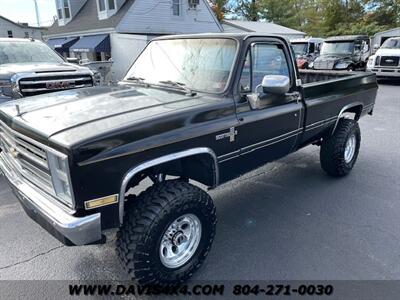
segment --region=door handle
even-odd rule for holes
[[[286,93],[285,95],[287,102],[291,102],[294,101],[298,102],[301,101],[302,97],[301,99],[301,94],[298,92],[294,92],[290,93]]]

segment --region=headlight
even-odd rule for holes
[[[374,57],[370,57],[368,60],[367,65],[369,67],[373,67],[375,58]]]
[[[71,188],[71,184],[70,180],[68,162],[68,157],[66,156],[57,155],[53,153],[48,152],[47,156],[54,190],[57,197],[65,204],[72,208],[74,203],[73,202],[73,193]]]
[[[5,98],[10,98],[11,100],[12,92],[12,88],[11,83],[10,81],[6,81],[0,80],[0,97]]]
[[[94,85],[97,86],[101,85],[101,83],[102,77],[100,72],[96,71],[95,73],[94,71],[93,82],[94,80]]]

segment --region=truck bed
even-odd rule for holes
[[[300,70],[299,74],[302,81],[303,93],[306,110],[304,124],[305,132],[301,143],[306,144],[321,137],[321,132],[332,130],[343,111],[349,111],[355,114],[356,121],[362,116],[368,113],[372,113],[373,108],[377,91],[377,86],[375,74],[366,72],[327,71]]]
[[[299,70],[299,74],[303,84],[313,83],[325,81],[329,81],[331,80],[344,78],[362,74],[366,75],[365,74],[365,72],[360,72],[338,71],[328,71],[306,70]]]

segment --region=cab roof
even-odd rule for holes
[[[289,41],[292,43],[301,43],[318,42],[322,42],[325,40],[322,38],[316,38],[310,37],[312,38],[308,38],[292,39]]]
[[[349,41],[362,40],[366,40],[370,38],[366,35],[346,35],[344,36],[336,36],[330,37],[326,39],[325,38],[325,42],[343,41]]]
[[[168,35],[155,38],[152,40],[166,40],[170,39],[189,38],[232,38],[238,40],[245,40],[249,38],[256,37],[265,37],[278,38],[282,40],[284,40],[289,43],[289,39],[287,37],[280,35],[252,32],[245,32],[241,33],[206,33],[192,34],[172,35]]]

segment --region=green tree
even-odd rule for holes
[[[229,12],[230,11],[229,0],[214,0],[210,1],[214,12],[217,18],[220,22],[225,18],[225,14]]]
[[[260,17],[260,1],[252,0],[238,0],[235,5],[233,11],[239,16],[247,20],[252,21],[258,21]]]

